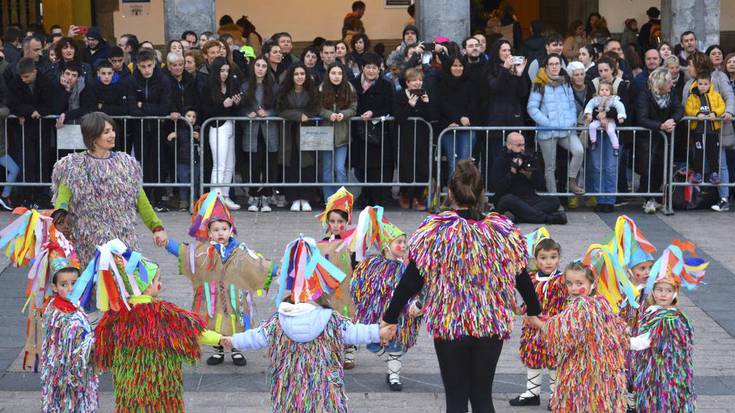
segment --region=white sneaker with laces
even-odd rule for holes
[[[307,212],[311,212],[312,210],[312,208],[307,200],[300,200],[301,210],[302,211]]]
[[[242,207],[241,206],[233,201],[228,197],[225,197],[224,200],[225,205],[231,210],[238,210]]]
[[[295,212],[297,212],[301,210],[300,204],[300,200],[294,200],[290,208],[290,211]]]
[[[262,212],[267,213],[272,211],[271,207],[269,205],[269,201],[268,197],[265,197],[265,196],[261,198],[261,205],[260,212]]]
[[[711,206],[711,209],[718,212],[726,212],[730,210],[729,204],[726,198],[721,198],[721,200],[716,204]]]

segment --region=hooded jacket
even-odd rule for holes
[[[542,67],[534,80],[527,106],[528,114],[542,130],[538,132],[537,139],[542,140],[560,137],[565,137],[573,133],[568,130],[547,130],[553,128],[571,128],[576,126],[577,118],[574,94],[569,83],[564,79],[557,85],[552,84],[546,72]]]

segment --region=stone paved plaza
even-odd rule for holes
[[[695,385],[698,392],[698,412],[735,412],[735,262],[735,245],[731,231],[735,230],[735,216],[729,213],[699,212],[680,213],[670,217],[640,214],[637,210],[628,212],[660,250],[673,238],[689,239],[697,244],[701,254],[712,261],[706,280],[707,284],[692,292],[686,292],[681,306],[695,326]],[[401,412],[405,411],[444,412],[444,398],[432,341],[426,330],[422,329],[419,343],[405,355],[402,376],[405,391],[392,394],[385,384],[385,364],[364,349],[358,352],[356,369],[345,373],[351,412]],[[213,367],[202,365],[186,369],[185,382],[187,410],[193,412],[268,412],[271,408],[266,386],[267,359],[264,350],[247,354],[248,364],[244,367],[234,367],[229,359],[221,366]],[[0,412],[34,412],[40,409],[39,375],[21,371],[24,318],[20,311],[24,301],[25,271],[6,267],[0,276]],[[316,237],[323,233],[313,214],[279,211],[268,214],[236,213],[239,239],[270,258],[280,257],[286,243],[300,234]],[[563,263],[580,256],[591,242],[598,240],[611,230],[616,216],[574,211],[567,226],[549,226],[550,233],[563,247]],[[494,390],[496,410],[500,412],[543,412],[548,398],[548,388],[542,392],[542,408],[511,408],[506,401],[524,390],[525,374],[518,356],[519,320],[511,338],[505,344],[497,370]],[[162,264],[164,272],[163,297],[183,307],[190,306],[192,292],[189,283],[183,276],[176,275],[176,260],[162,249],[153,246],[151,237],[140,224],[141,246],[143,253]],[[190,217],[184,213],[167,213],[161,215],[170,237],[182,240],[185,236]],[[423,219],[424,214],[391,210],[386,214],[405,231],[413,231]],[[101,412],[113,411],[113,401],[110,379],[107,375],[102,378]],[[262,320],[275,310],[270,295],[256,300],[256,319]],[[11,217],[0,213],[0,222],[7,223]],[[523,232],[534,229],[533,225],[521,225]]]

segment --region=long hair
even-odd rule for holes
[[[273,76],[270,72],[270,68],[268,68],[265,76],[262,82],[263,92],[262,107],[265,109],[273,109],[275,102],[275,81]],[[248,82],[245,99],[248,106],[254,105],[255,101],[255,96],[257,85],[257,78],[255,74],[255,63],[262,59],[268,67],[269,65],[267,59],[262,55],[253,61],[249,68],[248,77]]]
[[[232,76],[232,66],[227,62],[225,58],[219,57],[212,62],[210,73],[207,79],[207,83],[210,90],[210,94],[212,101],[218,104],[227,97],[235,94],[237,90],[237,87]],[[225,91],[223,94],[221,90],[220,69],[225,65],[231,66],[227,78],[225,81]]]
[[[316,115],[318,112],[318,107],[319,101],[317,92],[314,83],[309,74],[308,68],[301,62],[297,62],[289,68],[279,92],[277,103],[277,110],[280,111],[289,108],[288,96],[295,88],[294,80],[293,80],[296,69],[303,69],[306,75],[305,81],[303,87],[303,93],[306,93],[309,99],[305,109],[305,114],[310,115]]]
[[[494,77],[498,76],[503,68],[503,63],[501,60],[499,55],[501,47],[505,44],[511,45],[511,55],[512,53],[512,46],[509,41],[501,38],[495,41],[492,45],[490,51],[490,61],[489,74]]]
[[[339,109],[344,109],[349,107],[356,99],[356,93],[347,79],[347,73],[343,65],[338,62],[334,62],[327,67],[325,77],[320,87],[321,101],[322,107],[327,108],[332,108],[335,106]],[[342,78],[339,85],[333,85],[329,78],[329,74],[333,68],[338,67],[342,72]]]
[[[54,47],[54,50],[59,61],[60,62],[64,63],[62,55],[62,49],[68,46],[72,47],[74,50],[74,57],[73,61],[80,63],[82,62],[81,50],[79,46],[74,39],[67,37],[63,37],[58,41]]]

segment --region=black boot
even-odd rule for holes
[[[553,212],[547,215],[546,219],[546,223],[549,224],[563,225],[567,224],[567,217],[565,213],[564,212],[560,212],[556,211],[558,212]]]

